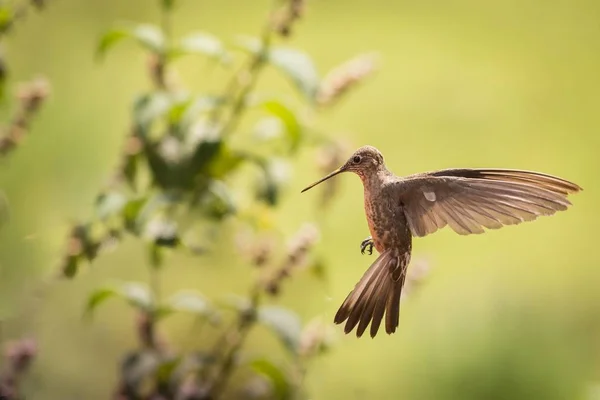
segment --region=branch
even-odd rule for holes
[[[32,120],[39,110],[40,106],[47,97],[49,93],[49,84],[44,78],[38,78],[37,79],[23,85],[18,92],[17,97],[19,103],[16,111],[8,127],[4,129],[5,133],[0,138],[0,156],[6,156],[17,147],[29,131]]]
[[[200,399],[205,400],[213,400],[218,398],[227,384],[231,376],[236,359],[236,357],[244,343],[251,328],[255,325],[257,309],[260,301],[260,285],[256,284],[253,288],[251,294],[251,301],[249,307],[239,311],[236,322],[224,335],[217,343],[215,347],[215,352],[224,347],[227,347],[223,355],[223,360],[220,366],[211,381],[208,382],[201,391]]]

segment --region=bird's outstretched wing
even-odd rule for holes
[[[375,338],[385,313],[385,329],[388,334],[394,333],[399,323],[399,311],[401,292],[405,281],[407,268],[410,258],[410,252],[401,252],[396,249],[390,249],[380,254],[346,298],[336,314],[334,321],[337,325],[346,321],[344,329],[345,333],[349,333],[357,326],[356,335],[360,338],[370,323],[370,336]]]
[[[484,228],[497,229],[504,226],[533,220],[542,215],[551,215],[558,211],[565,210],[571,204],[567,199],[567,195],[582,190],[578,185],[560,178],[540,173],[520,170],[492,169],[449,169],[434,172],[410,176],[396,184],[399,197],[413,235],[421,237],[432,233],[448,225],[456,232],[462,235],[484,233]]]

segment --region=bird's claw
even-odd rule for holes
[[[365,251],[368,251],[368,255],[372,255],[374,243],[372,238],[370,235],[368,238],[364,239],[361,243],[360,247],[361,251],[361,254],[365,255]]]

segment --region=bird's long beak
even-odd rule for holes
[[[341,167],[335,170],[323,178],[313,183],[301,191],[301,193],[305,192],[306,191],[336,175],[345,171],[345,170],[344,166]]]

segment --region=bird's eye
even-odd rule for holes
[[[360,163],[362,159],[361,156],[357,155],[353,157],[353,162],[354,164],[358,164]]]

